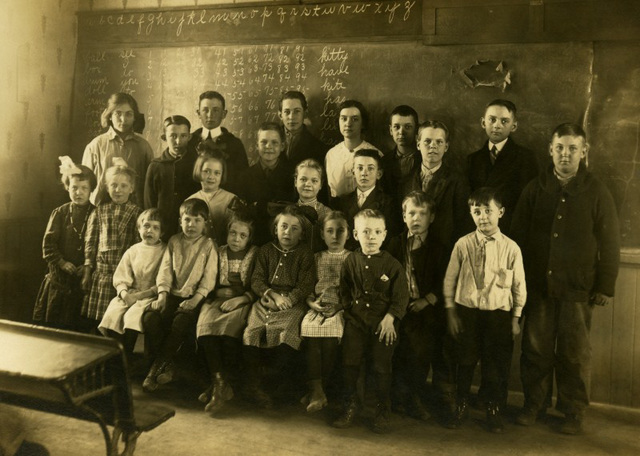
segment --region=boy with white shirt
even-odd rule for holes
[[[199,97],[199,103],[196,112],[203,126],[193,132],[189,145],[189,150],[195,150],[201,153],[205,147],[210,151],[217,151],[226,159],[227,175],[225,189],[234,193],[235,185],[241,172],[249,167],[246,151],[242,141],[220,125],[227,115],[225,99],[218,91],[205,91]]]
[[[459,239],[454,247],[444,280],[443,289],[450,338],[445,352],[449,363],[450,384],[455,385],[457,406],[446,422],[448,428],[459,428],[468,414],[467,400],[473,377],[473,372],[479,359],[482,363],[482,383],[486,389],[488,430],[495,433],[502,433],[504,429],[501,416],[501,409],[506,403],[510,365],[513,347],[513,337],[520,333],[519,321],[527,296],[523,263],[520,249],[516,243],[501,233],[497,223],[505,211],[494,190],[484,187],[472,193],[469,199],[471,214],[477,230]]]
[[[346,100],[338,107],[339,115],[338,123],[340,131],[343,136],[344,141],[331,148],[327,153],[325,160],[325,166],[330,193],[330,197],[334,199],[353,192],[356,186],[353,170],[354,153],[359,150],[364,149],[376,150],[381,158],[383,154],[374,146],[362,138],[368,127],[369,115],[362,103],[355,100]]]

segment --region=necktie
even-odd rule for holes
[[[366,199],[366,195],[363,193],[359,193],[358,196],[358,206],[361,208],[363,205]]]
[[[492,163],[492,164],[495,163],[496,160],[499,152],[496,146],[495,145],[491,148],[490,153],[490,155]]]
[[[495,239],[490,236],[481,240],[478,252],[477,264],[478,270],[477,288],[480,290],[484,289],[485,279],[485,274],[486,252],[486,244]]]
[[[431,180],[433,176],[433,173],[429,171],[423,173],[422,180],[422,188],[423,192],[427,192],[428,185]]]
[[[421,247],[422,245],[422,241],[420,235],[415,235],[411,237],[411,251],[415,250]]]

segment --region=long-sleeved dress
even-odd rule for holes
[[[142,315],[157,296],[156,280],[159,267],[166,245],[161,242],[154,245],[147,245],[141,242],[134,245],[125,252],[113,276],[113,285],[118,296],[112,299],[99,325],[99,329],[109,329],[121,334],[126,329],[131,329],[142,333]],[[154,289],[155,296],[136,301],[133,305],[129,306],[119,296],[120,292],[126,289],[129,293],[149,290]]]
[[[288,345],[297,350],[301,345],[300,328],[301,321],[307,309],[305,301],[306,297],[313,292],[315,277],[315,268],[313,254],[306,246],[299,246],[290,250],[285,250],[274,243],[268,243],[258,251],[254,272],[251,279],[252,291],[261,298],[270,289],[288,297],[294,305],[290,309],[275,311],[270,310],[257,300],[252,306],[247,325],[243,337],[243,344],[264,348],[269,348],[284,344]]]
[[[62,258],[77,267],[84,265],[84,238],[88,220],[90,215],[95,208],[90,204],[79,206],[70,202],[54,209],[50,217],[43,239],[43,258],[48,264],[48,271],[39,290],[33,314],[34,321],[73,328],[79,315],[84,295],[81,286],[81,276],[68,274],[61,269],[58,263]]]
[[[100,205],[94,210],[89,218],[85,240],[85,264],[93,268],[90,293],[84,300],[81,315],[90,319],[99,320],[103,317],[109,303],[116,295],[116,291],[113,285],[113,275],[117,266],[127,249],[139,240],[136,222],[141,210],[138,206],[130,202],[119,204],[108,202]]]
[[[245,294],[253,301],[255,297],[250,286],[250,279],[253,272],[254,262],[258,248],[254,246],[249,247],[245,252],[243,257],[235,258],[234,252],[230,251],[228,246],[223,246],[219,253],[219,271],[218,282],[213,299],[207,299],[201,308],[197,324],[197,337],[206,336],[228,336],[240,339],[247,323],[247,319],[251,306],[246,305],[229,312],[223,312],[220,307],[229,297],[219,297],[218,291],[232,289],[236,298]]]

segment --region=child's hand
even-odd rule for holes
[[[225,301],[221,304],[220,309],[224,312],[230,312],[235,310],[246,304],[246,296],[240,296],[238,297],[234,297]]]
[[[611,304],[613,300],[613,298],[598,292],[595,292],[591,297],[591,302],[596,305],[601,306],[606,306]]]
[[[333,317],[335,315],[341,310],[337,305],[329,304],[325,304],[327,305],[323,305],[323,311],[321,312],[324,317],[327,318]]]
[[[59,263],[58,264],[61,270],[70,275],[74,275],[76,272],[76,267],[74,264],[63,259],[60,259]]]
[[[275,302],[272,298],[267,295],[265,295],[260,299],[260,303],[267,308],[272,311],[276,311],[279,309],[278,308]]]
[[[424,298],[421,298],[416,300],[409,303],[408,308],[411,312],[416,313],[422,311],[425,307],[429,305],[428,301]]]
[[[121,297],[122,299],[128,307],[131,307],[138,299],[136,293],[130,293],[126,290],[121,293]]]
[[[85,269],[87,268],[87,266],[81,265],[79,266],[77,266],[75,271],[74,274],[75,276],[79,277],[83,277]]]
[[[92,272],[92,271],[91,267],[87,266],[84,269],[83,273],[83,277],[81,283],[82,288],[85,292],[89,293],[91,288]]]
[[[397,338],[397,336],[394,325],[394,319],[393,315],[387,313],[380,323],[376,331],[376,334],[379,335],[379,341],[382,342],[384,341],[386,346],[392,345]]]
[[[463,331],[462,324],[456,312],[455,308],[447,308],[447,317],[448,329],[450,333],[454,338]]]
[[[278,294],[276,294],[275,302],[279,310],[285,310],[293,308],[293,304],[289,298]]]
[[[315,311],[321,313],[325,312],[326,310],[325,306],[322,305],[320,297],[314,299],[310,297],[309,297],[306,302],[309,307]]]
[[[188,310],[192,310],[196,308],[199,302],[199,301],[195,296],[181,302],[179,306],[181,309]]]
[[[163,293],[159,295],[159,297],[150,304],[151,309],[156,310],[161,312],[165,310],[166,304],[166,295],[167,294]]]
[[[232,288],[228,287],[224,287],[226,288],[220,288],[216,290],[215,295],[218,298],[225,299],[229,299],[234,298],[235,294]]]
[[[517,317],[512,317],[512,333],[514,340],[516,336],[520,334],[521,330],[519,323],[519,318]]]

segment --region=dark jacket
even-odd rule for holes
[[[411,256],[413,268],[417,286],[420,294],[420,298],[426,297],[429,293],[433,293],[438,299],[437,306],[444,308],[442,292],[442,288],[444,277],[448,263],[448,250],[440,241],[436,235],[430,230],[427,235],[426,241],[417,249],[411,251]],[[386,250],[400,262],[406,268],[408,231],[406,230],[394,237],[390,240]]]
[[[450,165],[443,163],[441,167],[435,172],[425,192],[429,196],[434,199],[436,204],[434,220],[429,231],[436,234],[441,242],[446,246],[450,253],[454,245],[459,238],[475,229],[468,205],[469,187],[464,176],[453,170]],[[418,169],[405,183],[402,189],[403,196],[414,190],[422,190],[421,169]]]
[[[300,136],[286,160],[290,175],[290,181],[293,185],[296,166],[302,161],[308,159],[315,159],[324,169],[325,165],[325,157],[329,147],[312,134],[304,124]],[[318,200],[324,204],[328,204],[329,200],[329,190],[325,174],[323,177],[322,186],[318,194]],[[281,158],[285,159],[285,153],[281,153]]]
[[[288,174],[289,170],[284,160],[279,160],[275,168],[267,175],[259,161],[241,173],[239,181],[243,184],[238,186],[237,195],[250,205],[255,206],[256,212],[256,229],[254,234],[253,241],[256,245],[261,245],[273,239],[270,224],[271,217],[267,209],[269,202],[280,201],[289,201],[293,204],[296,200],[293,194],[293,186]]]
[[[144,208],[158,208],[162,216],[163,228],[163,240],[167,241],[174,234],[178,232],[179,207],[183,201],[201,188],[200,184],[193,180],[192,173],[197,156],[196,151],[188,148],[184,155],[178,159],[171,156],[167,147],[160,156],[152,160],[147,170],[144,191]]]
[[[225,185],[222,186],[227,190],[238,195],[237,188],[238,180],[241,173],[250,166],[249,164],[245,148],[241,140],[236,137],[225,128],[221,126],[222,134],[208,142],[209,148],[220,153],[225,158],[227,167],[227,177]],[[201,137],[202,131],[202,127],[192,132],[192,137],[188,145],[189,149],[197,152],[198,145],[203,142]]]
[[[420,171],[422,163],[422,157],[420,152],[416,150],[413,155],[413,164],[409,173],[407,176],[403,176],[397,153],[397,147],[384,154],[382,161],[383,176],[380,181],[383,190],[394,198],[394,206],[401,208],[402,199],[406,196],[404,189],[415,173]]]
[[[586,302],[592,293],[598,292],[613,297],[620,258],[620,243],[617,211],[612,196],[606,187],[586,169],[585,165],[581,163],[577,176],[563,188],[553,172],[553,165],[524,189],[513,218],[512,236],[522,249],[529,293],[541,293],[564,300]]]
[[[530,150],[518,145],[512,138],[508,138],[502,150],[498,155],[494,165],[491,161],[488,140],[481,149],[468,156],[468,174],[471,193],[481,187],[487,186],[496,189],[502,200],[505,210],[505,214],[501,219],[499,225],[504,234],[509,235],[509,230],[515,207],[524,187],[539,174],[540,164],[535,154]]]
[[[358,207],[357,194],[357,190],[349,194],[339,198],[339,208],[345,215],[351,231],[354,229],[354,217],[360,210],[367,209],[373,209],[378,210],[384,215],[387,232],[387,241],[392,236],[398,233],[398,216],[393,209],[392,198],[385,193],[377,184],[365,201],[362,207]],[[346,244],[346,248],[350,250],[356,250],[359,246],[358,241],[351,235]]]

